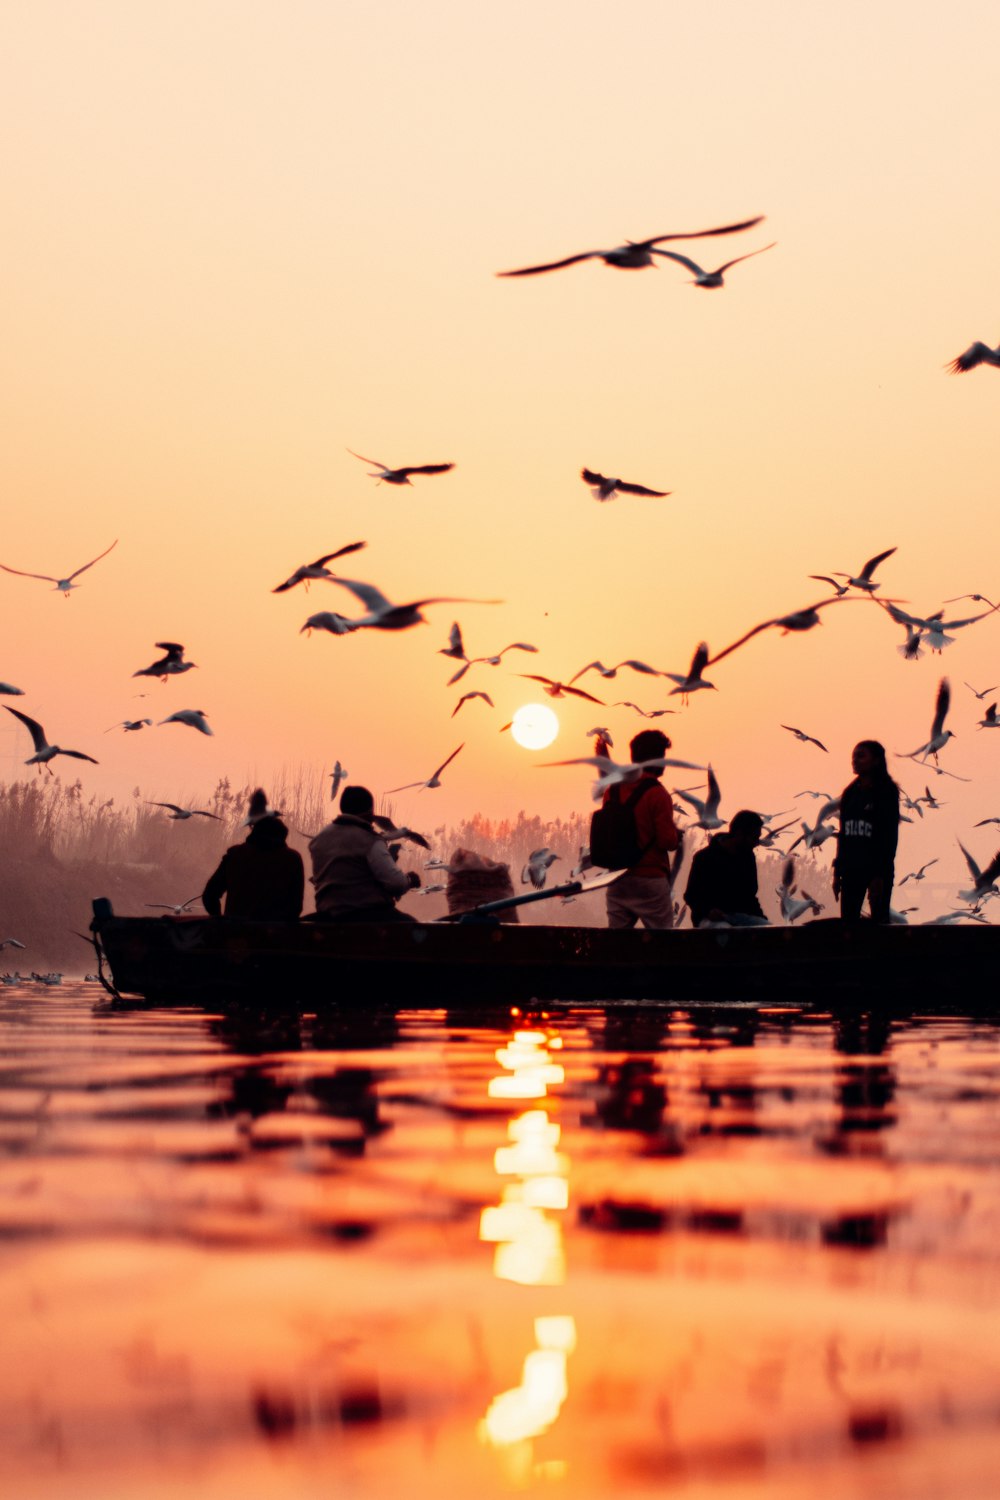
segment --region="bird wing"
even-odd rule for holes
[[[446,760],[435,770],[431,779],[436,779],[464,747],[464,741],[456,750],[452,752]]]
[[[636,672],[651,675],[661,675],[657,670],[642,662],[634,659],[628,659],[619,663],[616,670],[623,667],[627,667]]]
[[[375,586],[361,581],[338,578],[330,580],[340,586],[344,587],[368,607],[369,611],[376,614],[393,608],[389,600]]]
[[[428,783],[424,781],[406,784],[404,786],[388,789],[386,796],[398,792],[416,787],[424,788]]]
[[[983,341],[976,341],[959,356],[949,363],[947,367],[952,373],[967,372],[982,362],[994,352]]]
[[[496,273],[499,277],[517,277],[544,273],[562,268],[602,254],[600,251],[591,251],[574,255],[552,263],[547,263],[504,272]]]
[[[545,676],[537,674],[530,674],[518,673],[517,676],[524,680],[533,680],[552,687],[557,685],[553,680]]]
[[[25,714],[4,704],[4,708],[23,723],[29,731],[36,752],[40,751],[46,747],[47,743],[44,730],[39,723]]]
[[[569,680],[570,684],[574,683],[587,672],[591,670],[597,670],[603,675],[614,677],[617,668],[609,669],[599,660],[595,660],[587,665],[579,671]]]
[[[721,796],[719,786],[713,769],[709,765],[707,773],[707,777],[708,795],[706,801],[706,805],[707,809],[717,812]]]
[[[588,485],[599,487],[612,482],[605,476],[597,472],[585,467],[581,469],[581,476]]]
[[[959,620],[942,621],[935,626],[935,630],[942,631],[964,627],[984,618],[997,611],[995,607],[973,617],[965,619]]]
[[[617,485],[618,490],[626,493],[643,496],[662,498],[667,496],[672,492],[660,492],[642,485],[620,481]]]
[[[583,690],[573,687],[568,684],[563,684],[562,687],[563,692],[578,696],[585,700],[606,707],[605,700],[601,700]]]
[[[772,243],[757,250],[731,260],[718,267],[715,274],[721,275],[727,270],[736,264],[772,248],[774,248],[777,242]]]
[[[385,472],[392,472],[388,467],[381,462],[370,458],[365,457],[348,448],[346,450],[353,456],[366,463],[372,464],[379,469]]]
[[[407,477],[411,474],[435,474],[449,471],[455,467],[454,463],[443,463],[441,464],[435,464],[419,466],[410,466],[394,471]]]
[[[486,692],[476,690],[468,693],[461,697],[452,713],[451,717],[455,716],[465,701],[474,698],[480,698],[487,702],[490,707],[494,707],[493,701]]]
[[[213,819],[217,821],[222,821],[221,817],[205,810],[194,809],[190,811],[192,815],[205,816]],[[169,804],[158,804],[161,805],[171,805]]]
[[[151,801],[147,800],[147,805],[153,805],[168,809],[181,815],[185,810],[177,805],[167,802]]]
[[[117,544],[118,538],[111,545],[111,546],[85,565],[83,565],[68,576],[67,582],[70,581],[91,567],[109,553]]]
[[[982,878],[983,873],[976,862],[959,840],[959,847],[965,858],[969,871],[974,883],[978,886]]]
[[[503,604],[504,600],[446,596],[434,596],[419,599],[398,607],[404,609],[418,609],[428,605],[440,603],[477,603],[491,605]]]
[[[539,648],[528,643],[515,642],[503,648],[499,655],[502,656],[507,651],[514,649],[521,651],[537,654]]]
[[[877,566],[894,553],[898,548],[892,547],[868,560],[865,564],[859,576],[866,581],[871,581],[871,576]]]
[[[841,586],[837,584],[834,578],[828,575],[808,575],[809,578],[818,581],[823,581],[827,582],[836,589],[839,589]]]
[[[930,739],[933,740],[939,736],[943,729],[944,720],[950,706],[950,686],[948,678],[942,678],[939,685],[935,707],[935,714],[932,726]]]
[[[467,672],[472,664],[470,661],[465,661],[458,669],[448,680],[447,686],[450,686],[459,681]]]
[[[714,237],[743,231],[753,227],[762,222],[765,216],[761,215],[742,221],[703,231],[686,234],[667,234],[654,237],[641,243],[648,246],[652,246],[663,241],[698,239],[705,237]]]
[[[539,766],[547,768],[552,767],[576,765],[588,765],[593,766],[605,773],[615,770],[623,770],[627,768],[619,766],[609,756],[592,756],[573,758],[554,762],[538,763]]]
[[[706,641],[698,645],[692,659],[687,680],[695,680],[700,679],[703,672],[709,661],[709,651]]]
[[[315,560],[310,566],[317,567],[324,566],[331,561],[341,557],[363,549],[368,545],[365,541],[361,541],[349,544],[329,554],[323,556]]]
[[[653,249],[652,253],[663,257],[672,259],[681,264],[693,272],[697,277],[706,274],[703,268],[691,259],[677,252],[673,252],[664,250]]]
[[[49,575],[40,575],[29,572],[14,569],[4,565],[0,565],[4,571],[21,576],[25,576],[46,581],[51,581],[58,584],[59,580]]]
[[[705,665],[714,665],[740,647],[757,634],[779,622],[775,620],[768,620],[757,625],[747,632],[726,648],[714,656],[709,658]]]
[[[1000,851],[999,850],[987,867],[982,872],[980,878],[980,883],[985,887],[994,884],[1000,876]]]
[[[178,643],[162,642],[155,642],[156,648],[167,652],[172,659],[182,659],[184,651],[184,646]]]
[[[66,749],[60,749],[59,753],[66,756],[90,762],[96,764],[100,763],[96,759],[82,752]]]

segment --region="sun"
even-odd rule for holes
[[[559,731],[559,721],[555,712],[544,704],[530,703],[519,707],[513,715],[511,730],[513,737],[518,744],[527,749],[543,749],[553,742]]]

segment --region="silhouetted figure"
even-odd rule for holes
[[[673,926],[670,855],[681,845],[681,837],[674,820],[672,799],[661,783],[664,767],[648,767],[636,782],[614,785],[605,793],[603,807],[614,798],[631,807],[639,856],[621,878],[608,887],[606,898],[609,929],[632,929],[640,919],[646,928],[667,929]],[[671,747],[671,740],[659,729],[640,731],[630,742],[630,758],[633,763],[664,756]]]
[[[318,920],[353,922],[414,922],[414,918],[397,910],[395,903],[405,893],[421,884],[419,874],[399,869],[385,838],[376,833],[373,823],[374,800],[370,791],[363,786],[349,785],[341,794],[339,815],[313,838],[309,846],[313,870],[312,881],[315,888],[316,914]]]
[[[859,919],[864,898],[867,893],[872,920],[888,924],[899,826],[899,788],[888,772],[885,748],[875,740],[858,742],[852,753],[852,767],[856,777],[843,791],[840,806],[840,827],[837,837],[837,851],[833,866],[833,892],[840,899],[842,920],[853,921]]]
[[[253,825],[244,843],[229,848],[204,888],[202,902],[210,917],[222,916],[222,899],[225,895],[225,917],[249,920],[295,921],[300,917],[304,892],[304,867],[300,854],[287,847],[288,829],[278,816],[266,816]]]
[[[757,866],[754,852],[763,831],[763,820],[756,812],[742,809],[731,819],[728,830],[717,834],[693,858],[685,894],[695,928],[706,922],[726,922],[733,926],[766,925],[767,920],[759,903]]]

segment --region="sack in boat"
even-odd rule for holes
[[[446,898],[450,915],[462,914],[481,904],[510,897],[515,895],[508,864],[493,861],[468,849],[459,848],[452,854],[446,891]],[[517,923],[520,917],[516,908],[496,913],[501,922]]]
[[[609,870],[629,869],[638,863],[645,849],[640,842],[635,819],[635,808],[647,791],[657,784],[654,778],[644,776],[637,787],[625,788],[618,784],[611,787],[605,803],[592,814],[590,829],[590,854],[593,865]]]

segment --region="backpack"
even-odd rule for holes
[[[626,799],[622,799],[622,786],[612,786],[606,803],[592,814],[590,829],[590,855],[593,864],[609,870],[628,869],[638,863],[647,846],[640,844],[635,818],[635,808],[643,796],[657,783],[654,778],[644,777],[638,786],[631,790]]]

